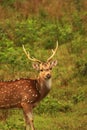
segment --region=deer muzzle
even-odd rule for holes
[[[51,78],[51,74],[47,74],[46,77],[46,79],[50,79]]]

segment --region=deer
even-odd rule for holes
[[[51,72],[53,67],[57,65],[57,60],[52,61],[52,59],[54,56],[57,50],[58,46],[58,41],[54,50],[52,50],[52,55],[48,58],[46,62],[43,62],[33,57],[31,57],[29,52],[27,52],[23,44],[23,50],[28,59],[33,62],[32,67],[38,71],[39,71],[38,77],[33,79],[32,78],[28,78],[22,79],[24,78],[17,79],[13,81],[0,81],[0,109],[4,109],[19,108],[23,110],[24,117],[25,121],[25,129],[27,130],[32,129],[30,130],[35,130],[34,124],[33,121],[34,121],[33,116],[33,108],[35,108],[42,99],[46,97],[49,92],[50,92],[52,84],[52,77]]]

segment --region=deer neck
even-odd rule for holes
[[[46,80],[45,80],[40,77],[39,76],[37,82],[38,80],[38,86],[40,89],[41,99],[45,97],[49,92],[51,88],[51,81],[52,79],[51,78]]]

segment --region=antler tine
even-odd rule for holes
[[[30,54],[30,53],[26,51],[25,47],[23,46],[25,45],[22,45],[24,53],[25,53],[28,59],[34,62],[38,62],[41,63],[41,61],[33,57],[31,59]]]
[[[53,53],[47,60],[47,62],[51,60],[55,54],[57,50],[58,46],[58,40],[56,46],[55,50],[52,49],[52,53]]]

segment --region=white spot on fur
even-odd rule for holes
[[[37,95],[36,93],[35,97],[39,96]]]
[[[33,91],[31,90],[30,88],[29,92]]]

